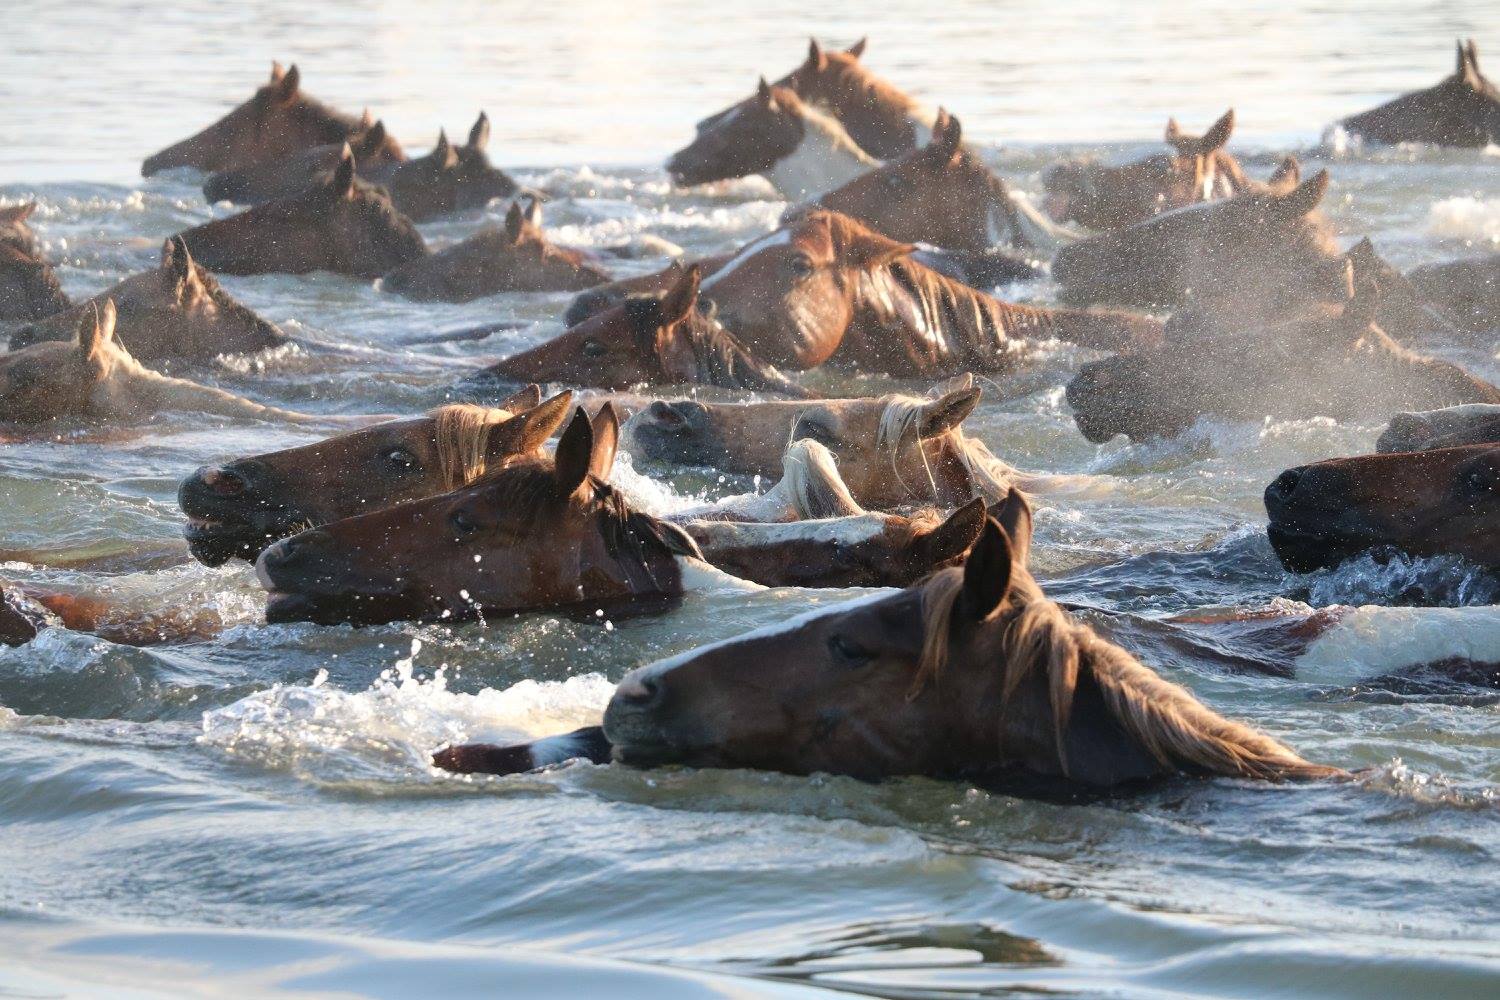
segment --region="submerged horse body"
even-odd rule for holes
[[[337,168],[342,155],[343,141],[316,146],[282,157],[212,174],[203,184],[204,197],[210,202],[228,201],[236,204],[251,205],[293,196],[316,184],[321,176]],[[406,161],[405,152],[389,143],[384,122],[378,121],[365,125],[347,140],[356,161],[358,177],[378,184],[391,173],[391,168]]]
[[[1500,90],[1480,72],[1476,43],[1471,39],[1457,43],[1457,60],[1454,72],[1435,86],[1400,96],[1378,107],[1345,119],[1340,123],[1346,131],[1367,141],[1382,144],[1415,143],[1474,148],[1500,142]]]

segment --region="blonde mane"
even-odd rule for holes
[[[940,500],[938,486],[926,450],[921,444],[920,425],[925,407],[931,400],[898,394],[886,396],[877,431],[876,448],[888,455],[893,473],[900,484],[915,496],[920,494],[901,478],[898,459],[903,443],[909,440],[915,445],[922,461],[930,500]],[[943,435],[951,446],[951,452],[969,478],[975,494],[983,496],[987,503],[995,503],[1006,497],[1017,474],[1015,469],[997,458],[982,441],[966,436],[961,426],[952,428]]]
[[[790,443],[783,457],[783,478],[780,487],[787,493],[798,520],[812,520],[863,514],[867,513],[853,497],[838,471],[835,456],[824,446],[808,438]]]
[[[1047,686],[1059,768],[1066,777],[1069,773],[1064,741],[1081,670],[1088,670],[1102,694],[1109,712],[1131,739],[1164,768],[1274,781],[1330,777],[1343,772],[1308,762],[1277,741],[1245,725],[1223,718],[1196,699],[1188,690],[1161,677],[1123,649],[1104,640],[1045,596],[1030,574],[1016,568],[1005,603],[1015,609],[1002,625],[1003,673],[1000,712],[1004,714],[1021,683],[1039,670]],[[922,611],[924,637],[922,653],[910,697],[915,697],[930,683],[939,682],[949,658],[949,640],[953,612],[963,588],[964,570],[948,569],[935,573],[924,589]]]
[[[427,414],[435,421],[434,431],[441,475],[445,490],[452,490],[475,482],[487,472],[489,442],[495,429],[515,417],[509,410],[466,404],[451,404],[434,409]]]

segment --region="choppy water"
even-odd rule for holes
[[[1130,801],[1070,807],[1023,802],[948,783],[580,767],[477,782],[432,774],[425,754],[446,739],[551,733],[595,718],[615,679],[637,663],[780,618],[826,593],[698,593],[666,618],[599,626],[535,615],[481,628],[401,625],[362,630],[259,625],[263,601],[248,568],[190,566],[93,578],[11,562],[4,577],[105,592],[133,606],[198,609],[226,626],[212,640],[139,650],[57,630],[0,661],[0,993],[188,990],[483,994],[493,990],[658,996],[740,995],[778,983],[921,997],[1038,990],[1154,996],[1481,996],[1500,982],[1500,727],[1494,698],[1481,692],[1392,693],[1358,683],[1413,658],[1497,644],[1496,583],[1465,567],[1433,560],[1286,577],[1264,541],[1260,491],[1284,467],[1371,448],[1379,428],[1318,422],[1206,423],[1168,444],[1090,446],[1074,429],[1060,390],[1082,354],[1057,348],[1035,369],[994,385],[969,428],[1018,466],[1109,476],[1109,492],[1040,507],[1035,562],[1055,596],[1149,617],[1294,599],[1320,605],[1405,603],[1415,589],[1451,609],[1367,608],[1354,643],[1312,650],[1290,680],[1238,674],[1163,648],[1154,662],[1227,714],[1251,720],[1316,759],[1374,771],[1357,787],[1272,789],[1228,782],[1176,786]],[[211,216],[190,176],[136,180],[140,159],[245,95],[273,57],[300,60],[309,91],[348,108],[371,104],[414,149],[490,109],[496,161],[553,195],[548,221],[560,242],[596,247],[647,231],[705,253],[766,230],[785,207],[754,181],[706,193],[672,194],[655,165],[699,117],[794,63],[810,30],[836,42],[871,34],[870,63],[893,80],[958,112],[1009,181],[1032,194],[1053,157],[1087,147],[1123,157],[1146,148],[1168,112],[1192,126],[1236,105],[1249,169],[1263,175],[1286,149],[1334,172],[1331,216],[1405,266],[1500,242],[1500,156],[1396,149],[1329,158],[1315,146],[1329,120],[1447,71],[1452,36],[1494,28],[1495,4],[1322,4],[1288,12],[1231,5],[888,4],[865,16],[769,1],[744,9],[591,3],[496,10],[491,4],[323,6],[260,1],[239,6],[46,5],[14,21],[0,99],[0,199],[40,198],[36,227],[70,294],[88,294],[154,261],[162,237]],[[193,374],[265,400],[321,412],[415,412],[473,366],[555,333],[565,296],[506,296],[460,306],[413,305],[346,278],[266,276],[224,284],[302,342],[274,356],[226,361]],[[176,481],[203,462],[312,440],[302,428],[168,415],[125,441],[76,436],[0,448],[1,547],[49,552],[132,550],[177,538]],[[650,507],[666,511],[746,484],[627,466],[620,478]],[[499,318],[525,324],[479,344],[404,347],[426,333]],[[1495,380],[1500,364],[1490,351],[1436,346]],[[461,238],[477,216],[422,227],[431,242]]]

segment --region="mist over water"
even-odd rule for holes
[[[1098,477],[1098,491],[1039,501],[1034,564],[1052,596],[1110,613],[1118,638],[1222,712],[1258,725],[1311,758],[1363,771],[1352,785],[1273,789],[1229,781],[1177,784],[1134,798],[1071,807],[1023,801],[952,783],[579,766],[496,781],[435,774],[426,755],[446,740],[527,738],[587,725],[631,667],[843,598],[844,593],[709,588],[660,618],[606,623],[536,615],[465,626],[399,624],[367,629],[262,624],[264,595],[243,563],[99,574],[42,568],[43,557],[177,544],[176,484],[200,464],[315,441],[322,430],[168,413],[126,435],[65,426],[52,438],[0,445],[0,550],[28,558],[0,563],[0,578],[100,594],[139,612],[178,608],[210,622],[207,639],[140,650],[57,629],[0,658],[0,994],[209,989],[241,995],[345,990],[380,995],[542,994],[700,996],[818,987],[884,996],[967,996],[1024,990],[1140,996],[1481,996],[1500,983],[1500,710],[1492,687],[1372,682],[1411,663],[1497,648],[1495,579],[1455,560],[1361,560],[1305,577],[1284,573],[1264,537],[1263,487],[1286,467],[1372,449],[1380,424],[1203,421],[1171,442],[1091,444],[1076,431],[1061,388],[1088,353],[1052,345],[1036,365],[995,383],[966,427],[1012,465]],[[1491,151],[1325,149],[1329,122],[1449,72],[1457,35],[1500,53],[1497,3],[1331,3],[1290,10],[1233,4],[883,4],[876,10],[640,5],[185,3],[43,4],[13,21],[0,95],[0,201],[40,200],[34,226],[69,295],[84,297],[156,262],[163,237],[232,209],[205,205],[190,171],[140,180],[142,158],[208,123],[264,81],[272,59],[299,63],[306,91],[350,112],[368,105],[415,154],[489,111],[494,162],[549,194],[546,227],[559,243],[596,249],[651,232],[702,255],[769,231],[786,206],[758,180],[673,192],[658,165],[699,119],[801,61],[809,33],[839,45],[869,34],[868,65],[928,103],[949,108],[1010,185],[1035,197],[1046,165],[1080,151],[1120,160],[1154,150],[1168,114],[1196,131],[1233,105],[1239,122],[1231,148],[1261,178],[1286,151],[1334,176],[1325,206],[1346,245],[1365,234],[1398,266],[1450,258],[1500,246],[1500,157]],[[183,373],[274,404],[321,413],[415,412],[441,402],[467,372],[558,333],[567,295],[501,295],[460,306],[410,303],[350,278],[225,277],[223,285],[298,341],[273,353],[183,369]],[[1302,605],[1364,604],[1335,638],[1267,677],[1158,640],[1162,617]],[[663,513],[755,487],[747,479],[621,463],[615,478],[645,509]],[[420,227],[435,247],[503,217],[501,203]],[[1500,381],[1494,340],[1429,349]],[[432,333],[501,320],[516,324],[479,342],[419,344]],[[860,393],[927,389],[870,376],[847,383]],[[1013,291],[1047,302],[1044,281]]]

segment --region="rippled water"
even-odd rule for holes
[[[19,562],[0,565],[4,577],[105,593],[133,608],[184,607],[223,626],[210,640],[140,650],[60,630],[0,658],[0,994],[134,987],[168,994],[211,983],[229,993],[347,989],[382,995],[518,991],[689,997],[800,984],[901,997],[1031,990],[1142,995],[1481,996],[1500,978],[1500,727],[1493,693],[1451,688],[1393,691],[1360,682],[1426,656],[1499,646],[1494,580],[1434,559],[1288,578],[1263,539],[1262,487],[1289,465],[1371,449],[1379,428],[1318,422],[1204,423],[1166,444],[1090,446],[1074,429],[1060,389],[1083,354],[1059,347],[1029,371],[992,386],[969,428],[1018,466],[1105,476],[1103,495],[1045,502],[1038,512],[1037,567],[1054,596],[1140,617],[1117,633],[1225,713],[1253,721],[1315,759],[1372,771],[1357,786],[1272,789],[1229,781],[1171,786],[1137,799],[1074,807],[1024,802],[949,783],[583,767],[501,780],[460,780],[430,773],[425,754],[446,739],[552,733],[596,718],[613,682],[632,666],[841,595],[786,591],[697,593],[665,618],[603,626],[535,615],[483,627],[395,626],[362,630],[260,625],[261,593],[243,565],[85,576]],[[1236,105],[1248,169],[1263,175],[1287,148],[1335,174],[1328,207],[1345,236],[1367,234],[1400,265],[1445,258],[1500,239],[1500,156],[1394,149],[1328,159],[1314,144],[1329,120],[1447,71],[1452,38],[1496,24],[1495,4],[1322,4],[1288,12],[1235,5],[890,4],[861,17],[770,1],[745,9],[580,3],[558,8],[254,3],[225,8],[189,1],[160,8],[118,3],[47,7],[15,23],[0,88],[0,199],[40,198],[36,227],[70,294],[88,294],[154,261],[162,237],[211,216],[190,176],[136,180],[139,160],[246,95],[273,57],[300,61],[308,90],[345,107],[372,106],[413,149],[490,109],[496,161],[552,194],[548,223],[561,243],[600,247],[646,231],[706,253],[766,230],[785,207],[756,182],[674,194],[655,165],[703,115],[795,62],[809,30],[839,43],[870,33],[869,63],[896,82],[957,112],[1009,181],[1035,195],[1044,165],[1082,147],[1122,157],[1148,147],[1168,112],[1195,126]],[[192,372],[255,397],[318,412],[409,412],[432,405],[469,368],[555,333],[565,296],[502,296],[462,306],[415,305],[327,275],[225,279],[226,287],[299,338],[296,348]],[[167,414],[122,439],[81,432],[0,449],[1,547],[50,553],[137,551],[177,539],[176,481],[205,461],[313,440],[306,429]],[[1149,620],[1184,611],[1308,603],[1399,604],[1416,589],[1449,609],[1366,608],[1345,644],[1311,649],[1288,679],[1236,673],[1156,640]],[[667,511],[747,484],[627,464],[618,477],[649,508]],[[523,324],[477,344],[409,346],[431,332],[499,318]],[[1489,350],[1434,346],[1497,380],[1500,363]],[[476,228],[478,215],[422,227],[431,242],[454,240]]]

